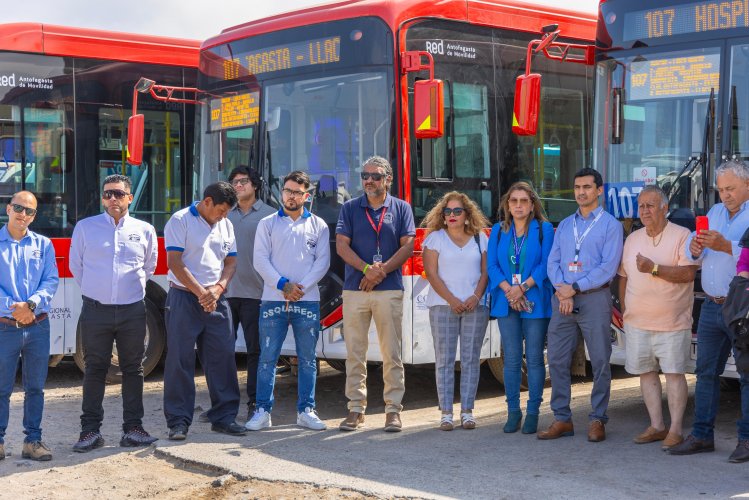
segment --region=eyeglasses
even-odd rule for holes
[[[293,190],[287,188],[283,188],[285,189],[282,189],[282,193],[290,197],[297,197],[295,198],[301,197],[306,193],[305,191],[301,191]]]
[[[234,186],[242,185],[242,186],[246,185],[250,182],[250,178],[237,178],[239,179],[235,179],[230,183]]]
[[[11,206],[13,210],[16,213],[20,213],[25,212],[25,215],[31,217],[36,215],[37,211],[36,209],[25,207],[19,204],[12,204]]]
[[[385,175],[380,173],[361,172],[360,176],[362,180],[369,180],[370,178],[375,181],[381,181]]]
[[[107,200],[114,198],[120,200],[129,195],[131,193],[116,189],[111,190],[107,190],[103,191],[102,197]]]
[[[518,205],[526,205],[531,203],[531,200],[528,198],[519,198],[521,199],[515,198],[510,198],[509,200],[509,204]]]
[[[459,217],[460,216],[465,212],[464,208],[457,207],[455,208],[449,208],[447,207],[442,209],[443,216],[449,216],[452,214]]]

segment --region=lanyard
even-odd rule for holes
[[[514,257],[511,262],[514,264],[515,274],[519,274],[520,258],[522,251],[523,246],[525,242],[530,228],[530,224],[528,224],[525,233],[519,243],[515,232],[515,227],[513,223],[512,228],[512,238],[514,250]]]
[[[604,212],[602,208],[599,213],[584,232],[581,236],[578,237],[578,232],[576,220],[576,215],[573,219],[573,227],[575,242],[575,253],[574,262],[577,263],[579,259],[579,255],[582,243],[594,226],[602,216]]]
[[[365,212],[371,226],[376,233],[377,241],[377,254],[380,255],[380,241],[379,237],[381,229],[385,216],[387,210],[387,206],[383,206],[383,209],[379,221],[378,225],[376,227],[374,221],[366,207],[365,208]]]

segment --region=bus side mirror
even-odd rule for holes
[[[444,107],[443,84],[441,80],[432,79],[430,80],[419,80],[414,83],[414,109],[415,135],[416,139],[433,139],[442,137],[444,134],[444,118],[443,111]]]
[[[128,150],[127,163],[131,165],[138,165],[142,164],[144,139],[144,115],[140,114],[137,114],[130,117],[128,121]]]
[[[541,75],[536,73],[521,75],[516,78],[512,129],[513,133],[520,136],[535,135],[537,131],[538,121],[540,110],[541,88]]]

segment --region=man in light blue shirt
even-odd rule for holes
[[[24,416],[23,421],[25,437],[22,453],[23,458],[45,461],[53,458],[50,449],[41,441],[44,400],[43,388],[46,379],[50,348],[50,325],[47,317],[51,301],[57,289],[59,281],[54,249],[50,240],[29,230],[28,226],[35,219],[37,204],[35,196],[26,190],[15,194],[6,208],[8,223],[0,229],[0,427],[0,460],[5,459],[4,440],[9,418],[10,399],[17,372],[19,356],[23,357]]]
[[[103,403],[106,375],[110,366],[113,346],[116,341],[119,364],[122,373],[123,433],[120,442],[121,447],[147,446],[157,440],[143,429],[143,371],[142,362],[145,348],[146,320],[145,292],[146,283],[155,272],[158,247],[155,230],[152,225],[130,216],[129,206],[133,199],[131,179],[122,175],[110,175],[104,179],[102,187],[102,203],[106,212],[82,220],[76,224],[71,241],[69,268],[81,290],[83,303],[79,323],[85,363],[80,436],[72,449],[77,452],[87,452],[105,445],[100,430],[104,415]]]
[[[720,378],[732,348],[733,334],[723,320],[722,309],[731,282],[736,273],[736,266],[741,250],[738,244],[749,225],[749,167],[741,161],[728,161],[716,168],[716,183],[721,202],[708,211],[709,230],[697,234],[693,233],[687,241],[687,256],[695,262],[702,262],[701,283],[706,296],[701,308],[697,332],[697,347],[695,399],[695,415],[691,434],[680,444],[667,450],[672,456],[714,451],[714,424],[720,397]],[[749,377],[741,373],[741,418],[737,421],[738,445],[728,461],[736,463],[749,461]]]
[[[315,411],[316,351],[320,327],[320,295],[317,284],[325,276],[330,264],[329,228],[323,219],[310,213],[303,205],[309,197],[310,179],[306,172],[294,171],[285,176],[282,192],[282,208],[276,213],[261,220],[258,226],[254,246],[254,265],[264,282],[260,314],[260,342],[262,347],[258,366],[256,411],[245,427],[254,431],[270,427],[276,366],[289,325],[293,331],[298,362],[298,374],[297,425],[316,430],[325,430],[326,424],[320,420]]]
[[[585,340],[593,370],[593,387],[591,395],[592,410],[589,415],[588,441],[595,442],[604,441],[611,381],[610,360],[611,353],[610,324],[612,301],[609,285],[619,266],[623,248],[623,231],[621,223],[599,206],[599,198],[604,190],[600,173],[589,167],[576,172],[574,180],[574,194],[580,209],[560,223],[556,231],[547,266],[548,275],[557,292],[552,299],[552,316],[548,329],[547,351],[552,385],[551,405],[555,418],[548,430],[538,434],[538,439],[553,439],[574,434],[570,405],[571,391],[570,367],[580,332]]]

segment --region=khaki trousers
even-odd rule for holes
[[[367,386],[366,388],[368,335],[371,320],[374,319],[383,361],[383,372],[385,413],[400,412],[402,408],[401,402],[405,391],[404,370],[402,359],[402,335],[403,291],[399,290],[364,292],[343,290],[343,312],[344,338],[347,348],[345,396],[349,399],[348,406],[349,411],[365,413],[367,404]]]

